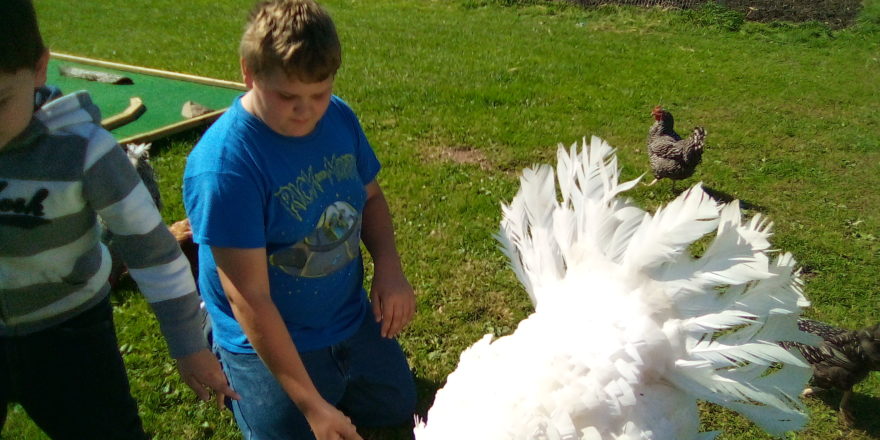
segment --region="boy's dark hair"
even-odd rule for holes
[[[255,76],[264,76],[279,68],[288,76],[309,83],[322,81],[335,74],[341,64],[341,48],[334,24],[327,11],[313,0],[270,0],[257,3],[251,13],[240,44],[240,54],[245,64]]]
[[[0,32],[2,36],[0,40],[0,72],[7,73],[15,73],[22,69],[34,69],[46,49],[40,33],[34,8],[31,0],[0,0]]]

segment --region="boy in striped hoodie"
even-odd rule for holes
[[[38,426],[54,439],[146,439],[129,386],[115,335],[107,281],[111,263],[108,250],[100,241],[99,216],[116,236],[116,245],[135,281],[153,309],[184,381],[204,400],[209,400],[212,389],[220,402],[226,396],[237,399],[200,329],[202,315],[189,266],[126,155],[109,133],[100,127],[100,113],[86,92],[77,92],[43,104],[40,98],[46,79],[48,52],[41,39],[31,0],[3,0],[0,4],[0,154],[0,428],[5,419],[8,402],[19,402]]]

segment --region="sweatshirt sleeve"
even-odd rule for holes
[[[175,239],[164,223],[149,193],[123,151],[109,132],[96,127],[84,163],[83,194],[114,236],[114,248],[118,251],[141,292],[155,312],[172,357],[179,358],[208,347],[201,328],[203,314],[188,262]]]

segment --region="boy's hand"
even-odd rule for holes
[[[183,380],[197,395],[203,401],[210,401],[212,392],[215,393],[218,408],[223,409],[226,396],[234,400],[240,399],[239,395],[230,387],[217,359],[209,349],[204,349],[177,360],[177,364],[180,375]]]
[[[381,322],[381,337],[394,338],[413,318],[416,306],[414,292],[412,287],[402,272],[392,273],[377,270],[374,275],[370,294],[373,313],[377,322]]]
[[[315,436],[316,440],[363,440],[349,418],[336,408],[321,399],[321,402],[313,408],[307,409],[304,414]]]

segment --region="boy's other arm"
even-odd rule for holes
[[[311,380],[277,308],[270,297],[267,261],[265,248],[246,249],[210,247],[218,269],[219,277],[236,319],[258,354],[288,395],[303,413],[318,440],[343,438],[347,439],[362,440],[354,426],[346,416],[321,397]]]
[[[184,382],[194,391],[201,400],[206,401],[211,399],[211,391],[216,393],[215,397],[218,408],[223,409],[225,396],[237,401],[241,397],[230,387],[216,357],[210,350],[206,348],[195,353],[176,359],[179,373]]]
[[[394,338],[411,321],[415,313],[415,298],[413,289],[403,272],[399,255],[395,244],[394,231],[389,207],[378,182],[374,180],[366,185],[367,198],[363,212],[362,239],[374,262],[374,275],[370,293],[373,312],[377,322],[382,322],[381,333],[383,337]]]

